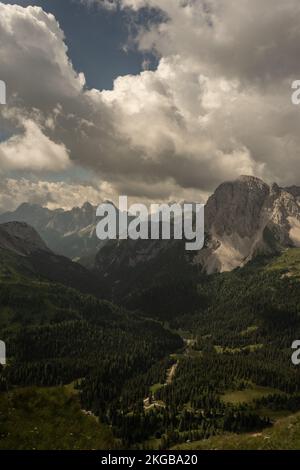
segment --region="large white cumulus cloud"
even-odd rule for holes
[[[188,184],[195,184],[193,177],[201,184],[213,185],[216,179],[227,178],[241,172],[253,173],[269,180],[275,179],[283,184],[300,181],[299,150],[299,130],[300,111],[291,104],[291,82],[300,75],[300,28],[300,3],[295,0],[280,1],[276,0],[206,0],[121,0],[121,5],[135,9],[147,6],[161,9],[165,13],[167,20],[150,28],[140,30],[137,40],[138,47],[142,50],[154,50],[161,58],[158,68],[154,73],[146,72],[137,77],[121,77],[116,81],[114,91],[108,95],[118,106],[123,100],[124,117],[131,108],[131,96],[141,103],[141,111],[134,114],[138,124],[145,119],[155,123],[150,142],[175,145],[174,157],[183,154],[198,165],[198,171],[189,173]],[[162,95],[155,105],[153,99],[154,87]],[[186,174],[177,167],[183,178]]]
[[[1,168],[13,170],[33,170],[38,172],[43,171],[55,171],[64,170],[69,167],[69,156],[64,145],[60,145],[52,141],[46,136],[35,122],[31,120],[28,120],[23,123],[24,127],[24,134],[14,136],[9,139],[0,145]]]
[[[75,71],[68,57],[63,33],[55,18],[39,8],[0,4],[0,52],[1,76],[8,84],[10,112],[2,112],[1,124],[11,132],[17,128],[16,134],[0,145],[0,169],[61,172],[73,165],[80,165],[93,170],[117,192],[123,192],[134,197],[159,198],[204,196],[222,181],[243,174],[252,174],[284,184],[300,183],[299,135],[300,109],[291,104],[291,82],[300,77],[300,4],[298,0],[166,0],[79,0],[88,4],[95,3],[110,9],[117,5],[129,12],[148,7],[162,11],[162,21],[140,29],[134,41],[141,51],[152,51],[158,56],[159,64],[155,71],[143,71],[139,75],[118,77],[112,90],[86,90],[84,76]]]

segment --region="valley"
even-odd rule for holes
[[[265,448],[268,437],[292,422],[295,429],[291,446],[299,447],[297,414],[300,410],[300,369],[291,363],[291,344],[300,337],[300,251],[287,237],[289,229],[285,222],[275,226],[268,224],[268,236],[255,255],[232,270],[217,270],[207,275],[204,264],[186,254],[183,242],[108,242],[96,255],[94,269],[88,269],[49,249],[38,233],[24,222],[13,221],[0,224],[0,337],[7,346],[7,365],[0,368],[0,388],[1,418],[6,430],[0,437],[0,448],[41,448],[51,443],[57,446],[56,419],[61,420],[63,429],[67,429],[68,410],[77,408],[70,423],[79,429],[81,437],[71,430],[72,436],[61,443],[64,448],[106,448],[113,446],[123,449],[169,449],[177,446],[218,447],[256,444]],[[237,184],[238,195],[243,190],[251,200],[247,206],[251,214],[255,198],[252,193],[258,184],[258,194],[270,202],[268,188],[256,181],[242,179]],[[42,427],[35,407],[40,401],[41,411],[49,414],[49,428]],[[295,208],[296,198],[283,190],[280,204],[288,198],[288,207]],[[30,440],[26,440],[18,423],[22,419],[32,431]],[[211,234],[207,233],[206,255],[213,256]],[[230,183],[232,198],[236,200],[234,187]],[[223,220],[225,234],[230,229]],[[52,419],[54,405],[57,417]],[[238,215],[241,208],[238,202],[236,209]]]

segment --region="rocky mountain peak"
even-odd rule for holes
[[[297,198],[300,197],[300,187],[298,186],[294,185],[289,187],[284,188],[285,191],[291,194],[295,197]]]
[[[226,182],[220,185],[209,199],[206,206],[206,229],[210,232],[217,236],[226,234],[230,236],[231,234],[235,233],[242,237],[251,236],[258,228],[260,213],[266,199],[270,193],[270,187],[260,179],[250,176],[242,176],[236,180],[230,182]]]
[[[39,251],[50,252],[46,245],[38,234],[35,229],[23,222],[8,222],[0,225],[0,248],[4,249],[9,250],[22,255],[27,255]]]
[[[238,182],[248,186],[250,190],[251,189],[254,190],[256,189],[261,190],[265,190],[269,189],[269,186],[261,179],[257,177],[249,175],[242,175],[236,180],[232,182],[234,183]]]
[[[90,212],[95,211],[95,207],[90,203],[88,201],[84,203],[82,207],[82,210],[85,212]]]
[[[258,254],[268,254],[289,246],[300,246],[300,206],[297,187],[285,189],[280,187],[275,183],[270,186],[260,179],[252,176],[242,176],[236,180],[221,184],[209,199],[206,206],[206,230],[209,240],[207,247],[197,257],[197,262],[203,265],[206,272],[224,271],[233,269],[244,264]]]

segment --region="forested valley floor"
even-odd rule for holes
[[[155,281],[145,289],[138,289],[117,306],[59,284],[51,282],[20,266],[18,257],[2,251],[0,271],[0,337],[7,344],[8,364],[0,370],[0,449],[34,449],[56,448],[73,449],[142,448],[167,449],[180,446],[186,448],[300,448],[300,369],[291,363],[291,343],[300,337],[300,250],[292,249],[273,259],[261,259],[233,272],[204,277],[196,274],[185,284],[180,280]]]

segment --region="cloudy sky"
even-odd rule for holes
[[[7,84],[7,106],[0,105],[0,211],[13,208],[23,201],[37,202],[52,207],[81,205],[87,200],[95,203],[125,194],[136,200],[193,200],[201,203],[220,182],[246,174],[257,175],[268,182],[277,181],[280,185],[300,184],[300,107],[291,104],[291,83],[300,78],[300,0],[49,0],[29,1],[0,2],[0,78]]]

